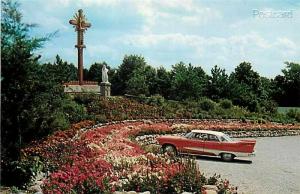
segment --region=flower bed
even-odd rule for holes
[[[219,187],[224,187],[223,182],[218,179],[213,182],[202,175],[194,162],[189,159],[173,158],[167,155],[157,155],[150,153],[146,153],[139,145],[132,141],[130,137],[135,136],[140,133],[170,133],[173,129],[169,123],[148,123],[136,121],[137,122],[123,122],[111,124],[85,130],[80,130],[77,128],[55,134],[36,146],[27,148],[23,151],[25,155],[39,155],[44,163],[45,167],[44,171],[49,171],[48,176],[43,185],[43,193],[111,193],[117,190],[149,191],[152,193],[180,193],[184,191],[199,192],[200,194],[202,186],[208,183],[222,185]],[[225,190],[230,190],[229,186],[225,185]]]

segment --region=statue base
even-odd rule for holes
[[[79,85],[79,82],[77,81],[72,81],[70,82],[62,84],[64,85],[64,92],[67,93],[89,93],[100,94],[100,87],[97,82],[87,81],[85,81],[83,85]]]
[[[110,97],[111,95],[111,83],[107,82],[101,82],[100,85],[100,95],[106,97]]]

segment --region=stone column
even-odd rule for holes
[[[111,83],[107,82],[101,82],[100,85],[100,95],[106,97],[110,97],[111,93]]]

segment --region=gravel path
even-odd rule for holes
[[[207,175],[212,175],[215,173],[219,174],[224,178],[228,178],[232,184],[239,186],[238,189],[238,193],[255,194],[281,194],[283,193],[300,194],[300,136],[287,136],[283,137],[272,137],[256,138],[257,142],[255,149],[256,151],[256,156],[252,158],[246,158],[236,159],[230,163],[221,161],[219,158],[207,157],[198,157],[197,161],[202,172]]]

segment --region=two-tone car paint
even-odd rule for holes
[[[189,154],[201,155],[222,156],[222,154],[230,154],[234,157],[238,157],[253,156],[254,154],[254,148],[256,141],[254,140],[245,140],[233,141],[227,136],[223,133],[214,131],[204,130],[194,130],[185,136],[164,136],[157,138],[158,142],[164,148],[169,145],[174,147],[178,153]]]

